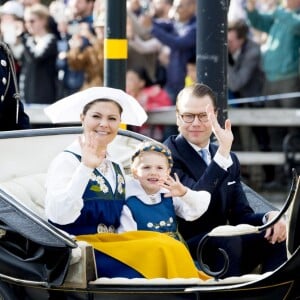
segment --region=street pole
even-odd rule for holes
[[[104,86],[122,89],[125,90],[125,84],[127,52],[126,25],[126,0],[106,0],[106,15],[104,47]]]
[[[228,0],[216,0],[212,1],[204,0],[197,0],[197,29],[196,54],[197,76],[197,81],[206,84],[211,87],[216,94],[217,98],[218,118],[219,122],[223,126],[228,115],[227,104],[227,55],[227,14],[229,2]]]

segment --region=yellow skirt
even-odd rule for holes
[[[92,245],[97,250],[131,267],[148,279],[155,278],[200,278],[204,280],[211,278],[203,273],[198,271],[188,250],[185,245],[177,240],[162,233],[147,231],[132,231],[119,234],[111,233],[101,233],[77,236],[77,240],[85,241]]]

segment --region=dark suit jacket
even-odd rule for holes
[[[219,225],[226,225],[228,222],[233,225],[244,223],[255,225],[262,225],[263,214],[255,214],[249,204],[240,181],[240,164],[235,154],[231,152],[231,157],[233,161],[233,165],[226,171],[219,166],[213,159],[208,167],[201,157],[181,135],[176,136],[171,136],[164,142],[171,150],[174,162],[172,173],[176,172],[183,184],[194,190],[208,190],[211,194],[211,202],[206,213],[193,222],[189,221],[179,220],[179,230],[186,240],[193,237],[207,232]],[[219,146],[211,143],[209,149],[213,158]]]
[[[247,39],[241,48],[241,52],[237,60],[232,64],[228,64],[227,70],[228,74],[228,87],[230,91],[237,94],[237,97],[248,97],[259,96],[261,95],[264,81],[264,74],[261,63],[261,54],[260,45],[249,39]]]

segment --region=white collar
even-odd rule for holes
[[[191,144],[188,140],[188,142],[195,151],[198,152],[203,149],[206,149],[209,153],[209,143],[204,147],[202,148],[192,143]]]
[[[126,179],[126,198],[131,196],[135,196],[139,198],[142,198],[149,197],[148,193],[147,195],[146,193],[142,187],[139,181],[135,179],[131,176],[127,176]],[[158,192],[153,195],[160,195],[162,192],[163,194],[168,192],[168,190],[164,188],[161,188]]]
[[[241,53],[241,48],[239,49],[237,49],[232,55],[233,60],[236,61],[237,61]]]

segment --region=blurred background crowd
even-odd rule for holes
[[[0,31],[2,40],[8,44],[13,53],[17,69],[17,77],[22,101],[26,104],[50,104],[63,97],[80,90],[103,84],[105,0],[9,0],[1,2],[0,11]],[[126,91],[137,99],[147,111],[175,104],[177,94],[183,87],[196,81],[196,10],[197,0],[127,0],[127,26],[128,52],[126,82]],[[228,15],[228,99],[235,99],[294,92],[300,92],[299,73],[300,25],[300,0],[230,0]],[[235,128],[235,150],[248,150],[252,147],[248,140],[254,140],[261,151],[277,151],[282,149],[282,141],[288,132],[295,132],[299,134],[299,128],[254,127],[249,129]],[[277,107],[300,108],[299,97],[282,98],[275,101],[262,102],[254,100],[240,106],[257,107]],[[159,140],[163,140],[173,131],[162,126],[131,128]],[[265,183],[273,183],[275,174],[274,166],[264,166]]]

